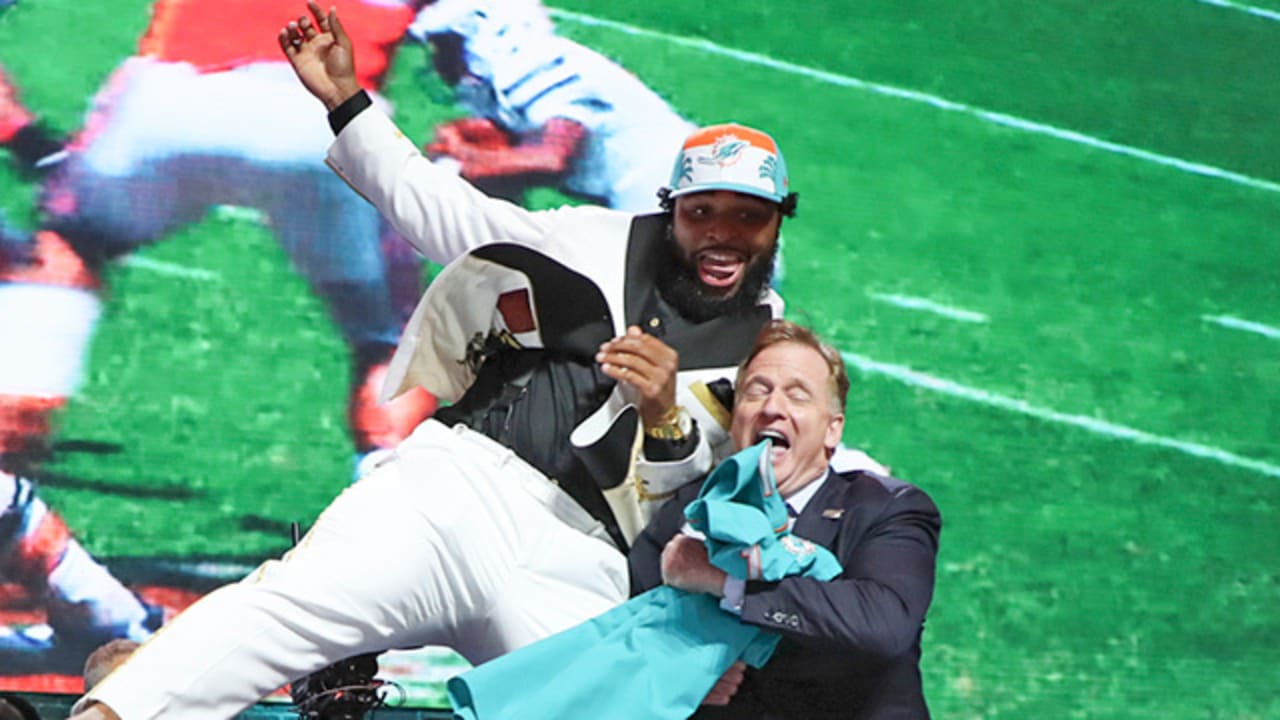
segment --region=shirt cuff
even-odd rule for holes
[[[358,114],[372,105],[372,100],[366,91],[362,89],[328,113],[328,122],[336,137]]]
[[[724,580],[723,591],[723,596],[720,602],[721,609],[740,616],[745,595],[745,580],[729,575]]]

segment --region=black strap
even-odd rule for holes
[[[339,134],[357,115],[372,105],[372,100],[366,91],[362,89],[328,113],[328,122],[335,136]]]

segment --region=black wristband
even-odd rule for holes
[[[366,91],[362,89],[328,113],[328,122],[335,136],[341,132],[358,114],[372,105],[372,100]]]

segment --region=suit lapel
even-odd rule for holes
[[[846,480],[829,469],[824,484],[811,499],[797,518],[792,529],[793,534],[827,548],[831,548],[840,525],[840,520],[846,510],[844,500],[848,485]]]

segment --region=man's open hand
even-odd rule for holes
[[[277,41],[304,86],[331,111],[355,94],[361,89],[356,79],[352,44],[339,19],[335,7],[325,14],[314,0],[306,2],[311,16],[303,15],[280,30]]]
[[[636,390],[638,410],[645,427],[650,428],[660,424],[676,404],[676,382],[678,366],[678,353],[658,338],[644,333],[636,326],[629,326],[625,335],[603,343],[596,357],[604,373],[615,380],[626,383]]]

